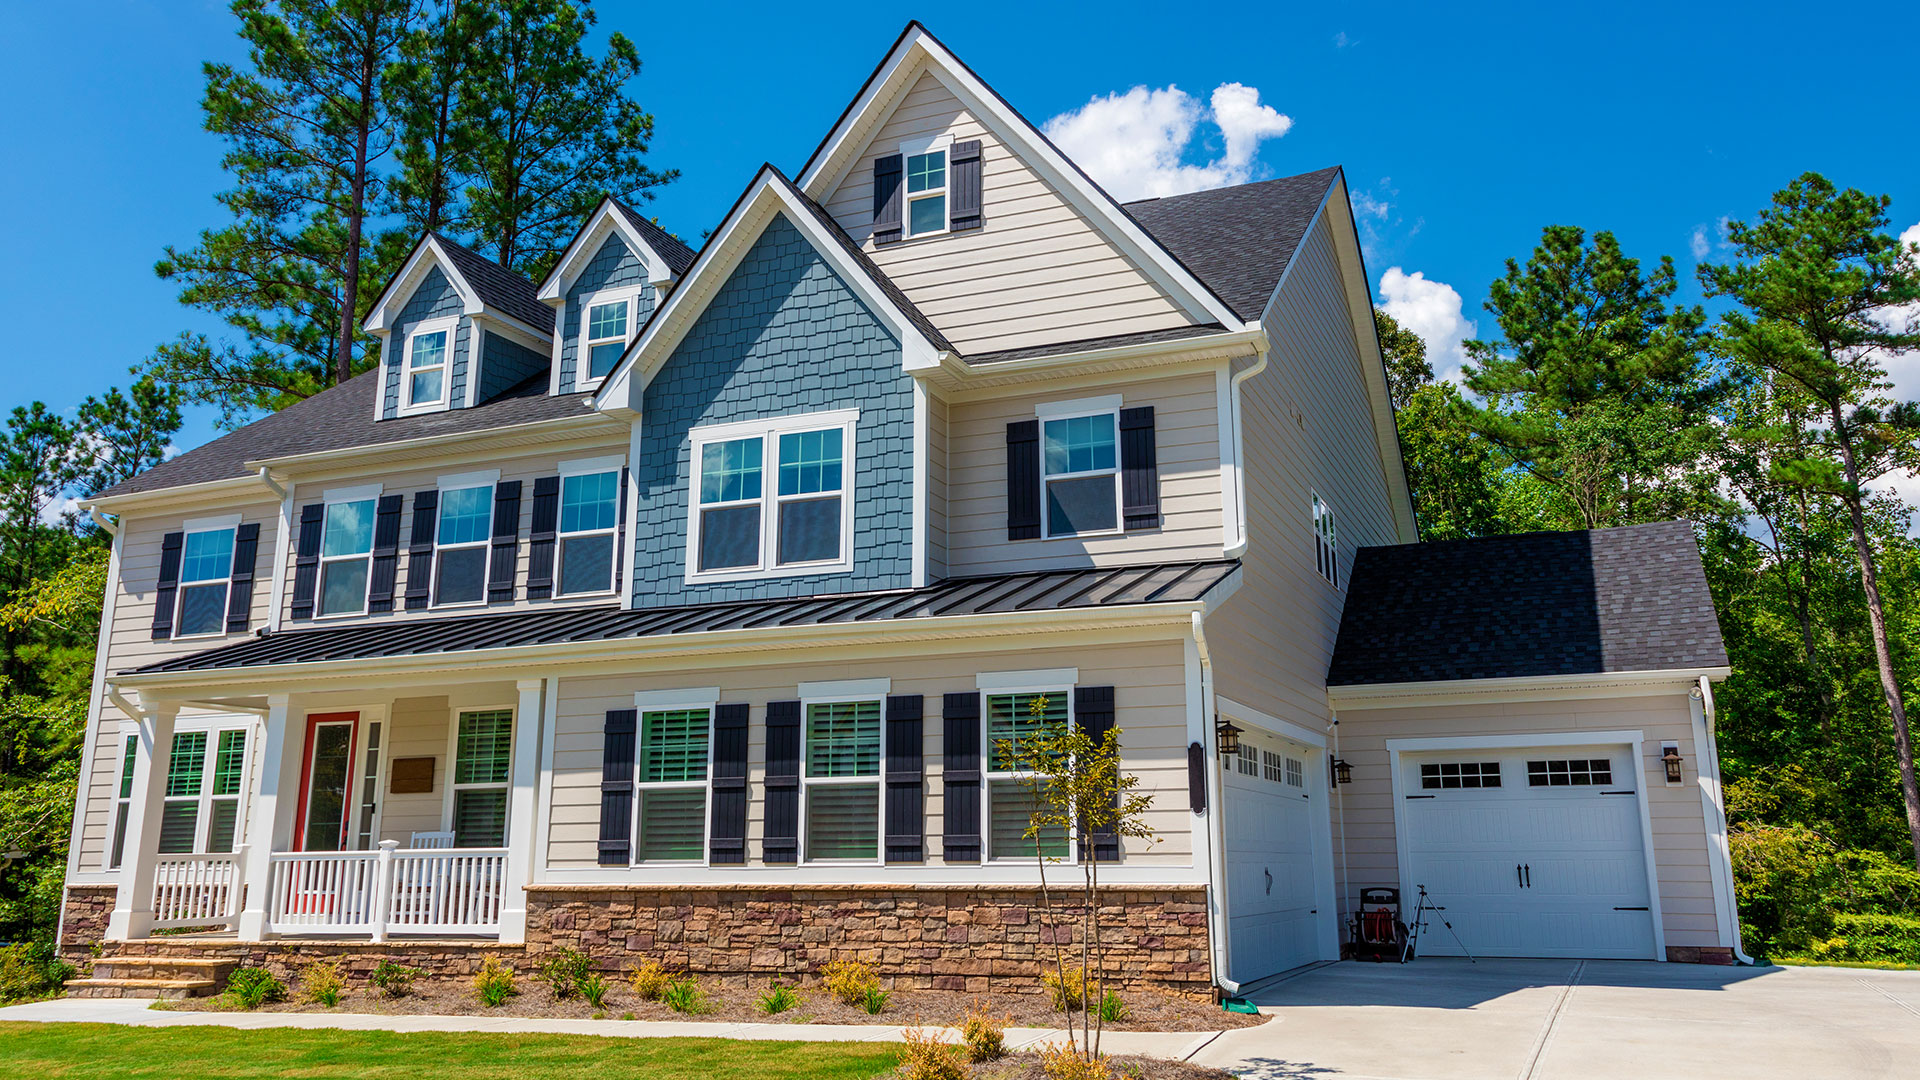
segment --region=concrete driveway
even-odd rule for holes
[[[1254,990],[1249,996],[1276,1019],[1262,1027],[1226,1032],[1192,1059],[1261,1080],[1599,1080],[1693,1080],[1786,1078],[1832,1080],[1920,1076],[1920,973],[1829,968],[1730,968],[1620,961],[1463,960],[1424,957],[1408,965],[1345,963],[1324,966]]]

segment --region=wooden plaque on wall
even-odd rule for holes
[[[436,758],[430,757],[397,758],[390,762],[389,794],[426,794],[432,791]]]

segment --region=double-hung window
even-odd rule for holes
[[[514,712],[510,709],[460,711],[456,721],[451,817],[456,847],[494,848],[504,846],[511,767],[511,758]]]
[[[407,336],[405,369],[402,374],[402,412],[422,411],[442,407],[447,404],[452,361],[458,320],[445,318],[425,321],[413,327]]]
[[[612,590],[620,474],[617,469],[567,474],[563,465],[559,496],[557,593],[564,596],[606,592]]]
[[[356,492],[336,499],[330,494],[326,503],[321,546],[319,615],[360,614],[366,610],[377,493]]]
[[[1338,585],[1338,544],[1334,510],[1315,493],[1312,496],[1312,511],[1317,572],[1331,584]]]
[[[494,492],[494,476],[488,476],[482,484],[474,485],[469,478],[441,477],[436,545],[435,602],[437,606],[480,603],[485,599]]]
[[[124,739],[122,766],[115,803],[114,830],[106,869],[117,869],[121,864],[129,814],[135,768],[137,761],[137,735],[129,734]]]
[[[1069,835],[1063,823],[1045,823],[1035,835],[1028,836],[1036,810],[1040,807],[1042,778],[1021,757],[1031,739],[1066,727],[1070,713],[1070,691],[1062,689],[985,695],[984,711],[989,859],[1034,858],[1036,854],[1061,859],[1070,857]]]
[[[582,376],[577,380],[585,388],[593,386],[610,374],[625,351],[638,321],[636,308],[639,297],[630,289],[614,292],[601,292],[583,298],[579,347]]]
[[[1064,537],[1114,532],[1120,529],[1121,499],[1118,440],[1118,398],[1044,405],[1037,409],[1041,423],[1045,537]]]
[[[916,236],[945,232],[948,228],[948,168],[946,146],[925,146],[920,148],[903,146],[906,195],[906,236]]]
[[[689,581],[734,579],[775,574],[843,571],[851,568],[853,444],[857,412],[848,410],[694,430],[692,491],[695,499],[689,530],[688,577]]]
[[[876,861],[879,856],[880,828],[880,767],[883,756],[882,706],[879,698],[806,703],[804,718],[804,778],[805,858],[809,861]]]
[[[636,859],[641,862],[700,861],[704,858],[711,706],[642,710],[639,721]]]
[[[175,637],[224,634],[234,552],[235,526],[223,521],[217,524],[188,522],[183,544],[175,622]]]
[[[235,849],[246,762],[246,731],[242,729],[176,731],[169,753],[158,845],[160,854],[177,854],[197,852],[224,853]],[[130,777],[124,784],[130,790]]]

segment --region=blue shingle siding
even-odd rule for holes
[[[479,391],[475,404],[484,403],[508,389],[545,370],[549,362],[548,356],[529,349],[496,333],[487,333],[483,340]]]
[[[634,586],[638,606],[769,598],[911,586],[912,379],[901,371],[901,346],[783,215],[772,221],[645,390],[639,464]],[[852,572],[701,585],[685,584],[691,428],[842,408],[861,410],[855,438],[853,568]]]
[[[647,278],[646,264],[628,246],[617,231],[609,235],[569,290],[562,328],[563,337],[558,392],[573,393],[577,382],[576,373],[583,298],[604,289],[643,283]],[[650,283],[645,285],[628,329],[630,334],[646,321],[655,304],[655,291]]]
[[[385,382],[382,417],[390,419],[397,415],[400,402],[400,389],[409,327],[427,319],[462,314],[464,305],[456,290],[438,267],[431,267],[402,309],[389,338],[391,346],[382,361],[385,367]],[[462,317],[455,337],[449,385],[453,401],[460,402],[464,391],[471,320]]]

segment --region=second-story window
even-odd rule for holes
[[[638,323],[637,298],[630,288],[617,292],[600,292],[582,299],[581,332],[579,344],[582,370],[579,381],[587,385],[596,384],[610,374],[624,352]]]
[[[610,470],[561,476],[558,528],[559,570],[556,578],[559,595],[579,595],[611,591],[617,525],[619,472]]]
[[[479,603],[485,599],[494,486],[488,483],[483,485],[442,489],[439,498],[435,582],[437,606]]]
[[[330,501],[326,506],[321,547],[321,579],[319,615],[359,614],[366,610],[376,502],[373,498]]]
[[[919,153],[906,152],[904,164],[906,178],[907,204],[906,220],[908,237],[943,232],[948,229],[947,168],[947,152],[942,148]]]
[[[1312,510],[1317,571],[1328,583],[1337,585],[1339,580],[1338,561],[1338,541],[1334,510],[1315,493],[1312,497]]]
[[[403,374],[402,411],[415,411],[440,407],[446,404],[451,364],[457,320],[437,319],[419,324],[409,333],[407,341],[406,369]]]
[[[229,527],[188,531],[184,539],[177,602],[176,637],[224,633],[234,550],[235,530]]]
[[[692,434],[694,503],[689,530],[689,579],[697,581],[774,574],[837,571],[851,567],[851,455],[856,414],[850,410],[695,430]]]
[[[1064,415],[1041,416],[1045,537],[1076,536],[1118,531],[1120,526],[1120,483],[1116,408],[1104,408],[1098,411]]]

